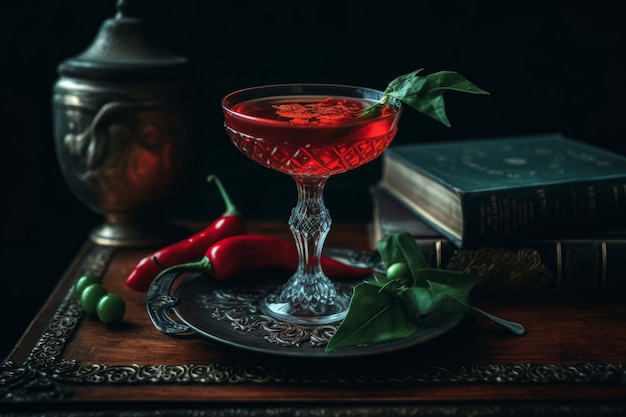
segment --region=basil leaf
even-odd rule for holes
[[[385,275],[374,273],[374,281],[368,281],[369,285],[373,285],[385,290],[399,292],[411,284],[412,280],[404,279],[392,279]]]
[[[360,119],[364,119],[369,118],[380,116],[384,107],[384,105],[382,102],[378,102],[366,108],[358,118]]]
[[[447,90],[465,93],[489,95],[488,92],[479,88],[461,75],[453,71],[442,71],[424,76],[416,75],[422,70],[418,70],[397,78],[391,82],[384,93],[405,103],[422,113],[427,115],[449,127],[451,126],[446,113],[443,95]]]
[[[395,263],[404,263],[408,265],[412,273],[414,282],[409,284],[414,286],[419,285],[425,285],[425,282],[416,276],[415,272],[421,269],[430,268],[421,250],[415,241],[415,238],[408,233],[394,233],[380,240],[377,249],[385,265],[389,266]]]
[[[390,98],[394,98],[443,124],[449,128],[451,125],[447,116],[443,94],[447,91],[454,91],[464,93],[488,95],[490,93],[478,87],[461,75],[453,71],[441,71],[424,76],[418,75],[424,69],[420,69],[400,76],[391,81],[383,93],[383,97],[380,101],[365,109],[360,118],[374,117],[380,115],[384,106],[388,103]]]
[[[420,313],[427,314],[446,312],[467,312],[467,306],[469,302],[469,296],[463,291],[456,287],[435,282],[429,281],[427,287],[413,287],[405,289],[405,294],[417,307]]]
[[[469,297],[471,289],[483,279],[479,277],[460,271],[446,270],[430,268],[426,268],[414,272],[419,276],[419,280],[426,282],[432,282],[451,286],[457,288]]]
[[[394,291],[389,291],[367,282],[363,282],[355,286],[347,315],[334,334],[325,348],[326,352],[335,351],[346,347],[394,340],[409,336],[416,331],[420,323],[419,318],[414,312],[411,306],[406,304]]]
[[[427,287],[415,287],[406,289],[405,294],[415,305],[418,311],[423,314],[429,314],[435,312],[469,312],[467,308],[470,304],[470,291],[482,279],[460,271],[454,271],[435,269],[423,269],[416,272],[420,279],[427,283]]]
[[[416,305],[421,314],[431,314],[435,312],[449,312],[464,311],[454,299],[449,297],[445,292],[432,291],[430,287],[412,287],[405,290],[404,295]]]
[[[428,314],[438,312],[460,312],[475,315],[487,319],[504,327],[516,335],[520,336],[525,334],[525,329],[521,324],[509,321],[493,315],[471,305],[471,302],[469,293],[471,289],[480,279],[473,277],[467,277],[461,278],[462,284],[458,284],[460,276],[454,277],[445,271],[441,271],[444,273],[436,274],[436,277],[430,276],[440,281],[428,280],[428,288],[424,287],[414,287],[408,288],[403,292],[406,297],[412,301],[419,312],[423,314]],[[449,284],[443,283],[447,281]]]

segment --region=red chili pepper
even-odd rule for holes
[[[146,292],[150,284],[163,269],[179,264],[193,261],[201,258],[212,244],[230,236],[246,234],[247,228],[237,209],[223,187],[219,179],[211,174],[206,180],[215,181],[226,206],[225,212],[217,219],[204,229],[185,239],[165,247],[141,259],[126,280],[126,284],[130,289],[141,292]]]
[[[294,242],[270,236],[248,234],[228,237],[212,245],[206,252],[203,258],[196,262],[178,265],[166,269],[163,273],[175,271],[186,272],[200,272],[219,280],[228,280],[252,271],[275,270],[296,271],[298,264],[299,256]],[[350,266],[323,255],[320,260],[323,272],[330,278],[354,278],[370,274],[371,270]]]

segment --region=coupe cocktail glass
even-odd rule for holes
[[[402,106],[398,100],[391,100],[378,115],[366,118],[358,118],[365,108],[380,100],[383,93],[373,89],[342,85],[308,84],[282,84],[256,87],[236,91],[223,98],[222,105],[226,129],[232,142],[242,153],[261,165],[289,175],[295,180],[298,192],[298,201],[290,216],[289,223],[299,254],[299,264],[296,271],[283,286],[266,298],[261,308],[271,317],[286,322],[315,325],[339,321],[346,315],[352,291],[337,290],[334,283],[324,274],[320,262],[323,245],[331,226],[331,219],[323,199],[323,189],[329,177],[358,167],[376,158],[388,147],[396,133]]]

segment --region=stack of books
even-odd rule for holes
[[[517,297],[532,295],[539,298],[559,297],[595,300],[601,298],[626,299],[626,158],[613,152],[556,134],[393,146],[384,152],[381,181],[371,189],[373,204],[372,241],[373,247],[383,237],[396,232],[407,232],[414,236],[432,267],[465,271],[485,277],[478,291],[480,296]]]

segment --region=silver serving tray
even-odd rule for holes
[[[344,349],[333,352],[325,352],[325,347],[341,322],[314,326],[289,323],[279,321],[264,314],[260,307],[262,299],[277,289],[281,282],[261,276],[224,283],[199,274],[188,274],[173,272],[159,276],[150,286],[146,301],[147,311],[156,329],[169,336],[178,337],[197,335],[238,348],[269,354],[298,357],[320,357],[329,358],[352,357],[386,353],[419,345],[438,337],[454,328],[463,318],[463,313],[448,313],[434,314],[424,317],[423,324],[413,335],[399,340]],[[344,290],[350,291],[358,282],[342,283]]]

